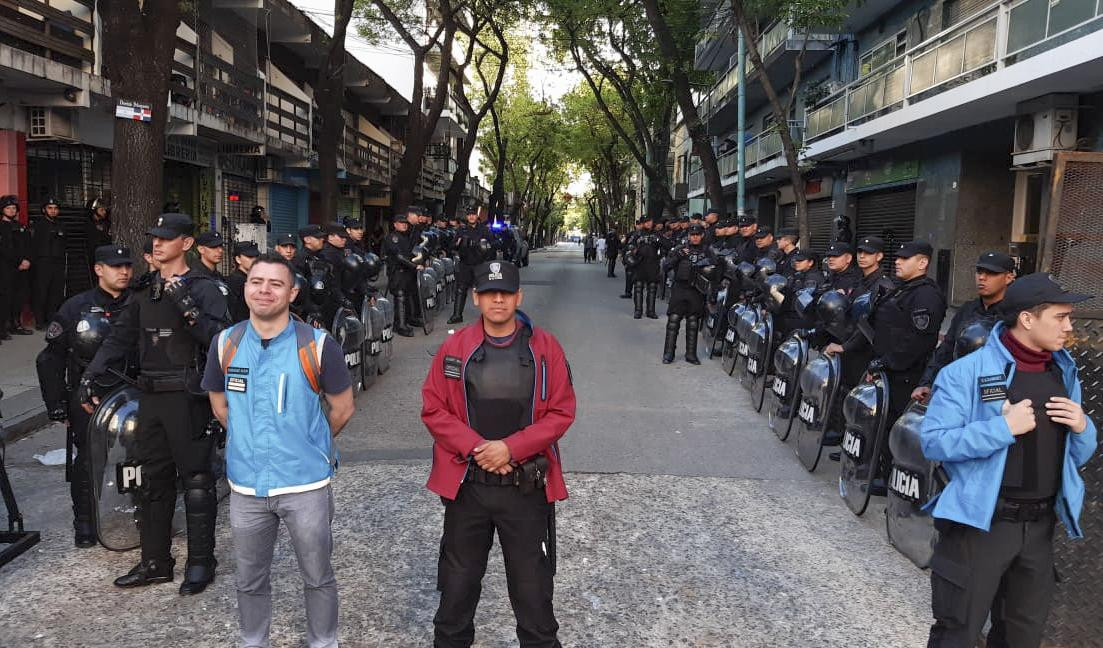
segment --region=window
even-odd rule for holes
[[[895,35],[859,57],[859,78],[865,77],[871,73],[895,58],[904,54],[907,48],[907,38],[906,31],[901,31]]]

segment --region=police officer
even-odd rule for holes
[[[0,340],[9,340],[12,334],[33,334],[24,328],[20,320],[23,303],[25,302],[25,283],[19,277],[30,269],[30,252],[26,231],[18,219],[19,206],[18,197],[14,195],[0,196]]]
[[[705,214],[703,223],[705,230],[702,242],[706,247],[713,245],[716,242],[718,225],[721,218],[721,213],[718,208],[712,207],[707,210]]]
[[[701,364],[697,356],[697,339],[704,310],[710,279],[705,273],[705,269],[716,265],[717,259],[711,250],[703,243],[705,228],[700,225],[694,225],[689,228],[688,242],[674,249],[663,262],[663,274],[673,272],[673,285],[667,312],[668,317],[662,362],[666,364],[673,362],[679,330],[683,319],[686,323],[686,362],[697,365]]]
[[[293,263],[297,269],[311,284],[311,300],[315,308],[315,313],[327,325],[333,321],[338,308],[349,303],[345,296],[340,283],[339,264],[340,260],[343,256],[343,251],[327,250],[327,231],[317,224],[300,228],[299,235],[303,243],[303,249],[298,253],[297,260]],[[344,230],[340,228],[342,235]],[[315,289],[320,285],[321,289]]]
[[[610,229],[607,233],[605,238],[606,242],[606,256],[608,269],[607,276],[610,278],[615,278],[615,267],[617,258],[621,250],[621,243],[619,233],[614,229]]]
[[[1077,365],[1065,347],[1071,329],[1072,306],[1092,297],[1067,291],[1048,274],[1036,273],[1018,279],[1008,287],[1000,309],[1004,312],[983,347],[943,367],[934,382],[930,403],[920,429],[921,446],[927,459],[940,462],[950,481],[934,501],[932,514],[940,534],[931,563],[933,624],[927,645],[933,648],[974,646],[990,613],[995,621],[986,645],[1036,647],[1040,645],[1055,587],[1053,540],[1057,519],[1072,539],[1084,537],[1079,519],[1084,498],[1084,483],[1077,470],[1089,460],[1097,447],[1097,428],[1084,414]]]
[[[849,353],[869,349],[873,356],[872,367],[885,369],[889,383],[888,425],[892,425],[909,403],[911,393],[918,384],[931,354],[937,345],[939,332],[946,308],[945,300],[938,285],[926,275],[934,249],[926,241],[912,241],[901,246],[896,257],[896,275],[900,283],[896,288],[873,301],[868,319],[872,333],[872,340],[859,327],[843,345],[832,343],[825,349],[826,353],[845,352]]]
[[[884,293],[895,287],[895,282],[884,274],[881,264],[884,258],[884,243],[881,238],[874,236],[863,237],[857,246],[857,267],[862,274],[852,296],[856,296],[866,293]]]
[[[347,236],[347,244],[346,248],[353,252],[363,255],[369,252],[364,240],[365,230],[363,221],[358,219],[345,219],[344,225]]]
[[[325,323],[321,321],[321,315],[317,306],[312,299],[312,292],[308,284],[308,276],[301,271],[302,260],[298,254],[297,247],[298,238],[296,234],[285,233],[279,235],[274,241],[274,248],[279,255],[291,263],[295,271],[295,281],[299,290],[291,305],[291,312],[316,328],[325,328]]]
[[[826,282],[826,278],[816,264],[816,257],[810,251],[795,249],[788,256],[790,270],[785,291],[785,298],[775,319],[778,332],[777,340],[785,340],[794,330],[811,326],[812,322],[802,318],[796,309],[796,297],[799,292],[810,287],[815,295]]]
[[[778,231],[776,238],[776,243],[781,255],[777,262],[777,273],[788,278],[794,272],[793,267],[793,255],[797,252],[799,243],[799,233],[797,229],[793,228],[783,228]]]
[[[102,198],[98,197],[89,203],[88,212],[88,218],[85,224],[84,234],[87,253],[86,257],[90,270],[94,264],[95,250],[102,246],[111,245],[113,241],[111,230],[110,209],[107,202]],[[96,277],[93,271],[92,276],[94,284]]]
[[[655,307],[659,279],[660,247],[659,238],[653,231],[653,218],[646,215],[642,217],[641,228],[635,235],[631,244],[634,248],[636,261],[633,271],[633,294],[634,306],[633,319],[640,319],[644,313],[644,306],[646,301],[646,316],[651,319],[658,319]]]
[[[772,228],[760,224],[755,232],[754,239],[756,263],[758,259],[767,258],[775,262],[775,266],[783,259],[783,254],[776,244]]]
[[[192,221],[186,214],[162,214],[148,233],[153,239],[153,257],[160,265],[159,274],[149,287],[136,291],[111,332],[83,374],[77,397],[89,414],[98,400],[93,384],[108,373],[106,369],[137,348],[139,357],[138,385],[143,391],[139,402],[138,447],[143,487],[140,520],[141,560],[129,573],[115,580],[117,587],[128,588],[173,581],[175,563],[171,556],[171,528],[179,478],[183,485],[187,527],[188,558],[180,591],[182,595],[201,593],[214,578],[216,563],[214,555],[214,531],[217,502],[212,462],[214,441],[209,401],[199,385],[210,340],[231,323],[225,297],[208,275],[189,269],[184,256],[194,243]]]
[[[250,241],[236,242],[233,249],[235,269],[228,275],[225,282],[228,289],[227,301],[231,320],[235,323],[249,318],[249,310],[244,298],[245,286],[248,274],[253,262],[260,254],[257,244]]]
[[[449,324],[462,322],[468,291],[473,287],[475,268],[495,255],[492,243],[493,236],[488,227],[479,221],[477,211],[469,210],[465,216],[466,225],[456,232],[451,243],[451,248],[458,252],[458,262],[456,266],[456,291],[452,316],[448,320]]]
[[[254,205],[250,211],[249,224],[264,224],[268,225],[269,221],[264,207],[259,205]]]
[[[736,222],[737,232],[737,237],[734,244],[736,252],[735,253],[738,257],[738,262],[745,262],[753,264],[757,261],[755,241],[754,237],[757,232],[758,227],[756,218],[746,214],[738,217]]]
[[[449,336],[436,353],[423,387],[422,419],[434,440],[434,461],[427,487],[442,498],[445,508],[437,581],[441,601],[434,617],[434,647],[439,648],[469,648],[474,640],[474,618],[493,537],[496,533],[503,552],[510,600],[515,614],[520,648],[560,648],[553,606],[555,559],[554,502],[567,497],[557,444],[575,418],[575,397],[568,364],[559,342],[518,310],[523,298],[517,266],[505,261],[490,261],[477,268],[473,300],[482,313],[481,319]]]
[[[850,244],[845,242],[835,241],[830,244],[825,252],[825,256],[829,272],[828,277],[828,287],[843,294],[849,298],[857,297],[857,291],[861,282],[862,273],[854,263],[854,251]]]
[[[42,206],[42,214],[33,225],[32,246],[33,254],[34,282],[33,307],[37,330],[44,330],[63,300],[66,284],[66,236],[62,225],[59,221],[60,207],[56,199],[48,198]]]
[[[97,286],[74,296],[63,303],[46,330],[46,348],[38,354],[36,363],[42,397],[50,420],[67,423],[67,469],[73,513],[74,544],[80,548],[92,547],[98,542],[93,516],[94,500],[90,471],[90,462],[87,456],[90,416],[75,397],[77,385],[84,370],[110,332],[113,324],[119,317],[127,302],[133,262],[127,248],[102,245],[93,252],[93,269],[97,277]],[[124,372],[133,358],[128,358],[114,369]],[[109,376],[105,376],[108,385],[118,381]]]
[[[289,233],[284,233],[276,237],[274,244],[275,251],[294,265],[297,254],[297,239],[295,234]],[[298,268],[295,269],[298,273]]]
[[[395,214],[392,222],[394,230],[388,235],[384,242],[384,255],[386,260],[388,279],[388,289],[395,297],[395,332],[405,337],[412,337],[414,333],[411,326],[418,308],[414,301],[419,299],[417,272],[422,267],[413,260],[415,243],[412,229],[417,216],[416,212],[408,212],[404,214]]]
[[[200,262],[196,269],[212,278],[221,282],[225,281],[219,269],[224,257],[224,239],[220,233],[212,230],[200,233],[195,239],[196,247],[196,252]]]

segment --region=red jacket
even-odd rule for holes
[[[430,490],[447,499],[455,499],[464,478],[473,449],[485,441],[469,424],[464,379],[467,363],[485,339],[481,318],[448,337],[436,353],[422,389],[423,406],[422,419],[434,439],[433,464],[427,485]],[[569,366],[559,342],[549,333],[533,326],[525,314],[517,311],[518,323],[533,331],[528,343],[536,366],[533,423],[504,439],[514,462],[523,462],[539,454],[548,456],[546,495],[549,502],[566,499],[567,495],[557,443],[574,421],[576,404]],[[459,364],[458,378],[446,376],[446,357]],[[453,375],[457,373],[453,365],[448,371]]]

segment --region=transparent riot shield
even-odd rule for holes
[[[366,296],[362,300],[359,318],[364,328],[364,341],[362,350],[361,379],[365,390],[374,384],[379,374],[378,361],[381,345],[379,341],[382,331],[375,327],[379,324],[373,321],[372,314],[374,310],[370,297]]]
[[[857,515],[863,515],[868,506],[872,483],[878,476],[881,459],[887,444],[888,431],[886,423],[889,404],[888,379],[883,371],[868,372],[860,383],[848,393],[844,400],[843,409],[845,424],[842,445],[839,484],[839,493],[850,510]]]
[[[420,311],[418,315],[422,321],[423,332],[428,335],[433,331],[437,300],[437,279],[435,271],[431,268],[426,268],[418,273],[418,288],[419,298],[417,302]]]
[[[736,365],[737,353],[737,348],[739,340],[737,333],[737,329],[739,322],[747,305],[741,303],[737,303],[728,310],[727,317],[728,322],[727,328],[724,338],[724,345],[722,351],[722,367],[726,374],[731,376]]]
[[[762,348],[766,341],[768,332],[765,320],[767,313],[759,304],[751,304],[748,308],[754,312],[754,318],[745,333],[741,332],[739,336],[741,347],[744,351],[743,355],[745,359],[742,366],[743,371],[740,375],[740,383],[746,390],[750,391],[758,373],[764,369],[762,359]]]
[[[838,392],[841,379],[841,364],[837,355],[827,355],[809,352],[809,359],[800,374],[799,383],[799,393],[794,403],[797,408],[795,425],[797,434],[795,452],[804,467],[810,472],[815,471],[821,458],[824,445],[836,445],[841,437],[841,431],[832,429],[839,418],[833,410],[838,406]]]
[[[785,341],[781,343],[773,354],[774,370],[773,377],[766,394],[766,408],[769,424],[781,441],[786,441],[792,429],[796,410],[793,404],[799,402],[799,376],[808,355],[808,344],[799,330],[793,332]]]
[[[448,303],[452,303],[455,298],[456,279],[455,274],[455,261],[450,257],[441,257],[442,271],[444,276],[445,288],[445,299]]]
[[[393,330],[395,313],[394,312],[394,306],[390,299],[383,297],[377,297],[375,301],[376,308],[382,314],[383,320],[381,324],[381,335],[382,351],[379,356],[378,365],[380,374],[386,373],[389,370],[393,356],[393,349],[394,343],[393,338],[394,334]]]
[[[363,349],[365,337],[365,329],[363,324],[352,311],[346,308],[339,308],[335,314],[330,332],[341,347],[344,354],[346,364],[353,380],[354,385],[358,390],[363,388],[361,380],[361,366],[363,362]]]
[[[890,430],[888,443],[893,459],[887,485],[886,528],[889,542],[921,569],[928,567],[938,538],[930,513],[922,509],[941,491],[944,485],[939,463],[926,460],[921,448],[919,433],[927,405],[913,401]]]
[[[430,265],[435,273],[435,301],[434,308],[438,313],[442,310],[446,301],[446,284],[443,260],[439,258],[433,258]]]
[[[759,321],[752,329],[751,341],[747,363],[742,381],[750,394],[752,404],[756,412],[760,412],[763,405],[767,382],[771,374],[774,330],[773,314],[765,310],[761,315]]]
[[[735,358],[732,375],[742,377],[747,361],[749,350],[748,340],[752,329],[757,322],[759,314],[758,310],[746,304],[741,312],[740,318],[736,326],[736,338],[735,343],[736,347]]]

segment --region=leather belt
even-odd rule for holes
[[[1002,521],[1017,522],[1030,522],[1048,518],[1054,514],[1055,506],[1054,498],[1035,501],[1021,501],[998,498],[993,519]]]

